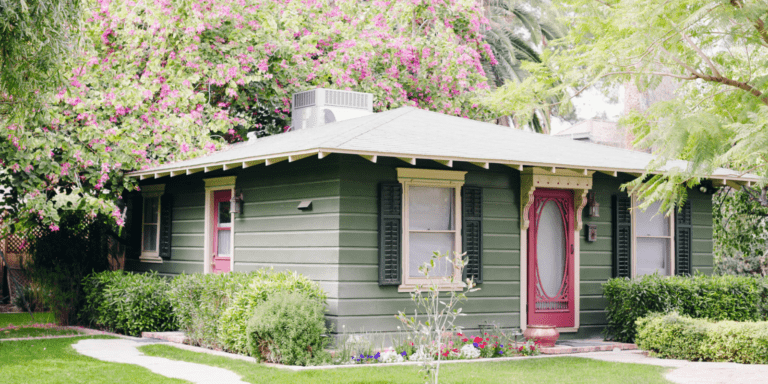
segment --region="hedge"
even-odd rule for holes
[[[608,322],[608,334],[615,340],[625,342],[634,342],[636,334],[636,321],[651,313],[667,313],[673,311],[695,318],[705,318],[714,320],[759,321],[768,319],[768,279],[748,276],[711,276],[697,275],[692,277],[688,276],[662,277],[657,274],[631,280],[624,278],[612,279],[603,284],[603,293],[608,302],[606,309]]]
[[[655,314],[639,319],[636,324],[638,331],[636,340],[639,348],[650,351],[657,355],[662,357],[701,361],[733,362],[749,364],[768,364],[768,322],[758,322],[714,321],[706,319],[696,319],[673,312],[665,315]]]
[[[169,279],[158,276],[156,272],[145,274],[127,273],[123,271],[105,271],[86,276],[83,280],[83,289],[85,296],[84,314],[86,322],[115,331],[131,335],[137,336],[146,331],[173,331],[179,328],[172,310],[168,294],[170,286]]]

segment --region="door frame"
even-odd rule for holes
[[[224,177],[204,179],[205,185],[205,208],[204,252],[203,258],[204,266],[204,273],[213,273],[211,266],[213,250],[213,243],[212,239],[214,222],[213,211],[214,192],[229,189],[231,192],[231,196],[235,196],[235,188],[236,176],[228,176]],[[235,251],[234,237],[235,231],[235,219],[233,215],[232,220],[230,237],[232,247],[230,261],[230,272],[234,271]]]
[[[573,333],[578,331],[580,326],[580,244],[581,240],[580,233],[583,226],[582,217],[582,212],[587,202],[587,194],[592,188],[593,183],[592,178],[594,171],[533,167],[520,171],[520,284],[520,327],[523,331],[527,328],[528,282],[528,231],[530,223],[530,217],[529,213],[534,201],[534,192],[537,188],[574,190],[574,219],[573,224],[574,253],[573,257],[574,297],[574,327],[557,327],[560,333]]]

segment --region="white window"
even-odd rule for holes
[[[452,256],[461,253],[461,188],[464,183],[465,172],[398,168],[398,176],[403,188],[403,236],[402,263],[403,277],[400,291],[410,291],[417,285],[431,282],[418,270],[424,263],[429,262],[435,251]],[[430,278],[445,282],[454,276],[455,286],[448,284],[440,286],[445,289],[453,289],[461,282],[461,276],[449,261],[443,259],[430,271]]]
[[[633,199],[635,209],[632,210],[633,246],[633,276],[641,276],[656,273],[663,275],[674,275],[674,215],[665,216],[665,212],[660,211],[660,202],[653,203],[644,211],[637,207],[643,202]]]
[[[164,191],[164,185],[152,185],[142,187],[142,195],[143,199],[142,210],[142,223],[141,260],[149,262],[161,262],[162,260],[159,255],[159,245],[161,218],[160,214],[161,206],[161,197]]]

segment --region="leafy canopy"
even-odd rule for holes
[[[0,120],[0,185],[13,187],[5,202],[11,206],[9,213],[19,231],[42,223],[55,230],[63,211],[78,210],[96,217],[109,217],[122,226],[122,213],[116,203],[124,192],[136,189],[135,181],[125,177],[125,172],[201,155],[238,140],[247,130],[265,134],[281,132],[287,121],[291,93],[320,86],[374,93],[375,111],[410,105],[455,115],[485,119],[487,113],[471,100],[475,93],[488,88],[481,60],[494,60],[488,46],[480,38],[487,25],[478,3],[471,0],[388,1],[324,0],[119,0],[90,1],[82,26],[83,47],[66,60],[67,85],[44,96],[46,104],[37,119]]]
[[[663,171],[663,175],[638,178],[631,186],[645,199],[645,205],[662,198],[663,208],[670,210],[685,198],[685,188],[698,184],[702,177],[721,167],[729,167],[760,175],[765,180],[768,175],[768,97],[764,92],[768,90],[768,36],[765,28],[768,2],[739,0],[705,2],[694,0],[667,1],[659,0],[608,1],[588,0],[562,0],[556,3],[567,17],[562,23],[571,26],[569,35],[553,44],[541,55],[543,63],[524,62],[523,67],[533,74],[520,83],[508,83],[488,99],[490,107],[502,111],[516,111],[518,115],[531,116],[534,110],[556,106],[549,100],[566,90],[571,97],[592,86],[611,87],[633,81],[640,90],[656,87],[664,77],[675,79],[679,86],[676,100],[654,103],[646,112],[627,115],[621,122],[632,128],[639,146],[653,147],[657,159],[646,172]],[[668,160],[689,159],[690,167],[664,168]]]

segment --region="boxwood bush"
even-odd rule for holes
[[[247,342],[248,337],[247,326],[249,320],[257,307],[271,296],[279,292],[293,292],[302,293],[319,304],[322,309],[326,303],[326,294],[317,283],[295,272],[290,271],[276,272],[265,270],[260,270],[252,273],[252,278],[247,287],[236,295],[230,305],[228,305],[219,318],[220,339],[224,349],[234,352],[243,354],[248,353]]]
[[[326,332],[324,313],[326,306],[315,297],[310,296],[302,292],[291,292],[283,291],[274,293],[269,296],[255,308],[253,315],[247,323],[247,346],[251,355],[265,361],[290,365],[310,365],[318,363],[331,356],[323,350],[330,340],[324,336]]]
[[[171,284],[170,299],[181,329],[193,344],[207,347],[223,349],[243,354],[247,353],[247,324],[255,308],[273,293],[283,291],[304,293],[324,305],[326,296],[318,284],[294,272],[275,272],[271,270],[263,269],[247,273],[239,272],[223,274],[198,274],[177,276]]]
[[[720,361],[753,364],[768,364],[768,322],[758,322],[714,321],[706,319],[696,319],[673,312],[665,315],[659,314],[653,314],[637,320],[637,343],[639,348],[651,351],[656,354],[663,357],[691,360],[710,361]]]
[[[652,275],[632,280],[624,278],[612,279],[603,285],[603,292],[608,301],[607,307],[608,333],[615,340],[626,342],[634,342],[636,334],[636,320],[651,313],[665,313],[676,310],[681,314],[697,318],[704,318],[716,320],[757,321],[768,319],[768,280],[758,277],[736,276],[710,276],[698,275],[691,277],[664,277],[656,275]]]
[[[154,272],[145,274],[129,273],[122,271],[104,271],[86,276],[83,281],[83,289],[85,296],[84,316],[87,322],[115,331],[131,335],[137,336],[146,331],[171,331],[179,328],[172,310],[168,294],[170,286],[169,279],[159,276]]]

